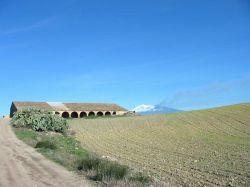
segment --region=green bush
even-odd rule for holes
[[[147,184],[151,182],[151,178],[149,176],[145,175],[144,174],[140,172],[141,173],[137,173],[129,178],[130,181],[139,182],[143,184]]]
[[[56,115],[54,115],[48,111],[43,110],[39,109],[38,109],[29,108],[18,111],[13,117],[11,123],[13,126],[18,128],[21,127],[30,128],[36,131],[51,131],[63,133],[69,128],[69,126],[66,120]]]
[[[128,167],[123,165],[120,165],[119,163],[106,160],[102,160],[102,161],[99,165],[98,169],[97,170],[96,176],[97,180],[101,180],[105,178],[110,179],[122,179],[127,175],[128,171]]]
[[[37,143],[35,147],[35,148],[39,148],[52,149],[53,150],[57,149],[56,145],[52,142],[48,141],[41,141]]]
[[[92,170],[96,173],[94,177],[97,180],[102,181],[103,179],[107,179],[109,180],[114,179],[119,180],[124,178],[128,173],[128,167],[120,164],[116,162],[102,159],[96,157],[92,157],[88,156],[88,157],[84,159],[79,163],[78,168],[80,170],[88,171]]]
[[[82,170],[87,171],[95,169],[97,169],[100,163],[101,163],[101,159],[100,158],[92,157],[89,156],[87,157],[86,158],[81,160],[78,165],[78,170]]]

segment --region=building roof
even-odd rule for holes
[[[127,111],[126,109],[116,104],[112,104],[96,103],[64,103],[64,105],[68,108],[72,110],[79,111]]]
[[[53,109],[48,103],[44,102],[15,102],[17,101],[13,102],[13,104],[17,109],[24,108],[36,108],[49,110],[53,110]]]
[[[71,103],[51,102],[20,102],[16,101],[12,103],[17,109],[24,108],[36,108],[48,110],[59,111],[126,111],[128,110],[116,104],[112,104],[96,103]]]

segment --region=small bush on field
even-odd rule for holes
[[[128,167],[123,165],[120,165],[119,163],[107,160],[105,160],[95,157],[88,157],[84,159],[79,163],[78,168],[79,170],[90,171],[95,171],[95,176],[93,177],[97,180],[101,181],[105,179],[112,180],[110,179],[114,179],[119,180],[124,178],[128,173]]]
[[[11,124],[15,127],[20,128],[18,127],[30,128],[36,131],[52,131],[56,132],[65,133],[69,126],[66,120],[47,111],[39,109],[34,109],[30,108],[28,109],[24,109],[17,112],[12,119]]]
[[[143,184],[147,184],[151,182],[151,178],[149,176],[145,175],[142,173],[136,173],[135,175],[130,177],[129,180],[135,182],[139,182]]]
[[[101,159],[96,157],[91,157],[90,156],[86,157],[87,158],[81,160],[78,165],[78,170],[81,170],[88,171],[93,169],[97,169],[100,163],[101,163]]]
[[[41,141],[37,143],[35,147],[35,148],[39,148],[52,149],[53,150],[57,149],[56,145],[52,142],[48,141]]]

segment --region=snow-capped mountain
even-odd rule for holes
[[[145,115],[156,114],[168,113],[181,112],[181,110],[179,110],[171,108],[161,105],[149,105],[143,104],[138,106],[131,110],[141,115]]]

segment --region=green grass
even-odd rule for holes
[[[105,179],[109,180],[109,181],[114,179],[117,180],[121,180],[125,178],[127,176],[128,172],[128,167],[124,165],[122,165],[116,162],[102,159],[95,157],[91,156],[93,157],[87,157],[80,162],[78,166],[79,171],[80,170],[89,171],[93,171],[95,172],[95,176],[94,174],[93,179],[101,181]]]
[[[78,162],[88,156],[88,151],[82,148],[79,142],[72,137],[68,136],[66,136],[56,133],[51,134],[51,133],[40,132],[36,132],[32,130],[20,128],[13,128],[14,132],[16,133],[17,137],[29,145],[35,148],[41,153],[48,158],[62,165],[70,170],[75,170],[77,166],[77,162]]]
[[[15,130],[16,136],[20,139],[25,141],[30,139],[34,139],[34,141],[37,137],[37,133],[35,131],[26,129],[20,129],[14,128]]]
[[[51,142],[47,140],[45,141],[41,141],[36,144],[35,148],[51,149],[53,150],[57,149],[56,144],[55,146],[54,142]]]
[[[129,179],[130,181],[139,182],[144,185],[145,184],[149,184],[150,183],[152,179],[148,176],[144,174],[139,172],[140,173],[136,173],[133,177],[132,175]]]

